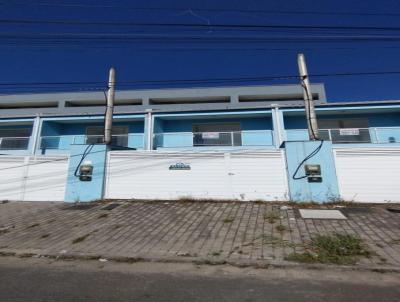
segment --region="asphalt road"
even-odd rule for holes
[[[98,261],[78,262],[64,262],[39,259],[18,259],[1,257],[0,262],[0,302],[23,301],[55,301],[59,302],[70,301],[76,302],[83,301],[175,301],[228,301],[232,302],[255,301],[325,301],[400,301],[400,276],[395,274],[345,272],[337,271],[269,270],[243,269],[217,266],[201,267],[190,264],[124,264],[102,263]]]

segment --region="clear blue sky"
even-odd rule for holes
[[[297,74],[296,54],[301,51],[305,53],[310,74],[352,72],[400,71],[400,30],[359,30],[337,29],[317,31],[284,29],[278,31],[269,29],[245,31],[241,28],[226,31],[212,26],[198,29],[177,27],[120,26],[102,25],[90,26],[82,25],[28,24],[6,23],[11,20],[67,20],[89,22],[120,22],[249,25],[306,25],[327,26],[400,27],[400,2],[395,0],[333,1],[292,0],[284,1],[227,1],[223,0],[181,1],[73,1],[61,0],[11,1],[0,1],[0,20],[9,20],[0,24],[0,45],[1,63],[0,83],[11,82],[69,82],[106,81],[109,66],[117,67],[117,81],[167,80],[263,77]],[[400,99],[400,74],[392,75],[312,78],[312,82],[325,82],[329,101]],[[130,35],[137,38],[128,41],[92,40],[94,34]],[[296,83],[296,79],[268,81],[218,82],[218,85]],[[173,82],[160,84],[136,84],[135,87],[168,87],[187,86],[187,84]],[[39,34],[58,34],[58,41],[36,40]],[[66,42],[65,34],[86,35],[84,40]],[[348,15],[328,14],[298,14],[306,11],[346,13]],[[368,41],[344,42],[343,38],[350,39],[361,35]],[[155,40],[137,39],[138,35],[163,37]],[[143,7],[154,8],[161,7],[175,10],[135,10]],[[262,11],[285,11],[289,14],[267,13]],[[336,38],[323,41],[315,38],[328,36]],[[299,41],[306,36],[311,37],[309,43]],[[10,92],[2,87],[0,93]],[[12,91],[23,91],[18,86]],[[385,37],[389,41],[376,41]],[[204,86],[208,84],[202,83],[194,86]],[[200,9],[215,9],[208,12]],[[6,36],[17,34],[17,38]]]

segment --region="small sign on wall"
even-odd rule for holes
[[[350,128],[352,129],[346,128],[348,129],[340,129],[339,132],[340,130],[340,135],[346,136],[347,135],[349,136],[358,135],[360,134],[359,129],[355,128]]]
[[[177,163],[169,166],[169,170],[191,170],[191,168],[189,164],[181,163],[182,162],[178,163]]]
[[[217,132],[203,132],[202,134],[202,138],[205,139],[219,139],[219,133]]]

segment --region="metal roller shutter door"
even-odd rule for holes
[[[361,150],[349,149],[337,149],[335,153],[336,167],[340,193],[342,198],[347,201],[379,203],[386,202],[400,202],[400,150],[390,149],[365,149]]]

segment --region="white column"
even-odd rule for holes
[[[286,135],[284,127],[284,123],[283,114],[281,110],[280,110],[278,106],[276,106],[272,108],[272,119],[273,125],[274,141],[277,148],[279,148],[282,143],[286,140]]]
[[[40,135],[42,127],[42,121],[40,117],[38,115],[34,120],[32,130],[30,148],[30,153],[31,155],[35,155],[39,147],[41,135]]]
[[[151,110],[152,109],[148,110],[145,116],[144,127],[144,134],[145,144],[144,149],[147,150],[152,150],[153,144],[153,116]]]

